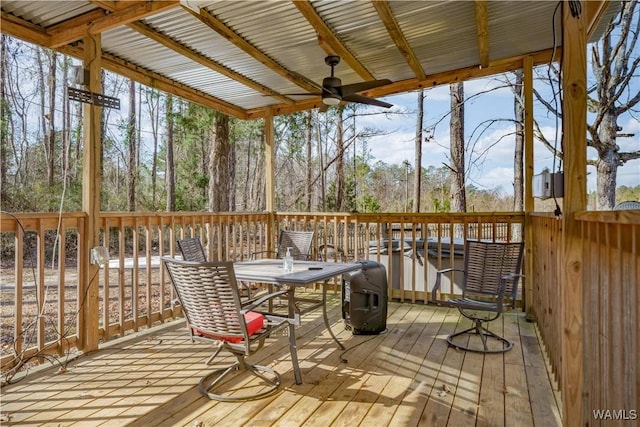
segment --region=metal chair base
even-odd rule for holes
[[[245,401],[259,399],[270,395],[276,392],[281,383],[281,377],[279,373],[269,367],[258,365],[252,365],[241,362],[236,362],[230,366],[218,369],[213,371],[201,378],[199,385],[199,391],[210,399],[221,401]],[[262,380],[266,383],[267,389],[259,393],[248,395],[228,395],[214,392],[214,389],[223,382],[223,380],[236,371],[246,371]]]
[[[474,327],[452,334],[447,337],[447,341],[450,346],[463,350],[481,353],[503,353],[508,351],[513,347],[513,343],[509,340],[494,333],[488,330],[486,327],[482,326],[482,321],[476,319]],[[482,342],[483,348],[472,347],[468,345],[464,345],[454,342],[454,338],[463,335],[478,336]],[[501,343],[503,347],[501,348],[489,349],[488,340]]]

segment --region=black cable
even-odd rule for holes
[[[581,8],[581,4],[580,0],[571,0],[567,3],[569,3],[570,10],[572,17],[577,18],[579,18],[581,14],[582,9]]]
[[[557,39],[555,23],[556,19],[556,14],[564,2],[560,1],[554,10],[552,21],[553,47],[547,71],[550,85],[552,90],[554,110],[555,127],[553,162],[552,169],[551,182],[552,195],[555,205],[554,215],[559,218],[562,214],[555,192],[555,179],[553,175],[556,170],[558,135],[559,122],[558,117],[559,112],[558,105],[558,98],[560,98],[560,103],[562,103],[562,88],[561,84],[562,56],[560,58],[558,78],[558,88],[557,93],[554,87],[553,80],[551,77],[551,71],[553,62],[557,49]],[[563,134],[560,139],[561,150],[563,150]],[[561,162],[558,163],[558,173],[562,166]],[[563,29],[564,23],[561,18],[561,29]],[[578,9],[581,7],[578,3]]]

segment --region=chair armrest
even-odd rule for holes
[[[281,296],[285,295],[290,291],[286,290],[281,290],[283,291],[279,291],[261,296],[261,297],[253,301],[249,304],[243,307],[239,312],[243,314],[256,308],[263,304],[271,299]]]
[[[445,269],[437,270],[436,273],[438,274],[442,274],[447,273],[453,271],[465,271],[463,270],[452,268],[447,268]]]
[[[441,278],[442,274],[448,273],[454,271],[462,272],[464,275],[465,271],[465,270],[453,268],[445,268],[447,269],[437,270],[436,273],[436,281],[432,290],[432,295],[431,302],[434,303],[438,301],[436,295],[441,286]]]

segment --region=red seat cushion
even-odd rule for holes
[[[252,311],[250,311],[244,314],[247,330],[250,337],[259,331],[264,328],[264,315]],[[192,328],[193,334],[214,339],[223,340],[232,343],[237,343],[243,341],[243,337],[223,336],[219,336],[209,333],[200,330],[196,328]]]

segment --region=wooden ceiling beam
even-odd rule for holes
[[[91,3],[103,9],[108,11],[113,12],[134,6],[136,4],[141,4],[149,1],[148,0],[134,1],[128,0],[130,1],[122,1],[100,0],[87,0]]]
[[[338,38],[319,15],[309,1],[305,0],[293,0],[294,4],[315,30],[323,43],[330,47],[331,51],[340,57],[348,65],[362,78],[367,81],[376,79],[357,59]]]
[[[392,39],[414,73],[418,79],[426,79],[426,74],[421,64],[405,37],[392,11],[388,1],[373,0],[372,3]]]
[[[488,15],[488,8],[486,0],[475,0],[474,3],[476,27],[480,66],[484,68],[489,66],[490,57],[489,40]]]
[[[126,25],[148,38],[153,40],[162,45],[193,61],[263,94],[271,96],[280,101],[286,103],[293,103],[293,100],[274,91],[267,87],[208,58],[196,51],[153,29],[149,26],[140,22],[135,22]]]
[[[198,13],[187,7],[182,7],[203,23],[246,53],[276,73],[305,90],[311,92],[317,92],[322,89],[314,82],[299,74],[287,69],[257,48],[226,25],[218,18],[205,9],[201,7]]]
[[[47,33],[52,37],[55,37],[65,32],[70,28],[83,27],[90,24],[95,21],[99,19],[103,18],[108,15],[104,10],[100,9],[96,9],[91,11],[46,28]]]
[[[22,19],[6,13],[7,12],[1,12],[0,17],[0,27],[2,34],[6,34],[19,39],[41,46],[46,46],[50,43],[51,37],[46,31],[40,27]]]
[[[121,76],[132,79],[151,88],[157,89],[203,106],[211,108],[239,119],[248,119],[245,110],[235,105],[200,91],[194,89],[181,83],[132,64],[122,59],[103,52],[102,55],[102,67]],[[77,58],[81,58],[84,50],[82,43],[77,46],[66,45],[55,50],[60,52]]]
[[[141,22],[133,22],[127,24],[128,27],[138,32],[144,36],[160,44],[193,61],[261,93],[272,96],[282,102],[289,104],[295,101],[278,93],[250,79],[243,75],[228,68],[173,39],[157,31],[148,25]],[[106,1],[96,1],[92,2],[103,8],[107,8],[111,12],[123,9],[122,3],[118,3]]]
[[[56,32],[51,38],[50,48],[56,48],[82,39],[87,36],[100,33],[125,24],[136,21],[179,5],[179,1],[154,1],[150,2],[137,2],[132,6],[126,7],[105,15],[103,17],[78,25],[65,23],[57,27]]]
[[[506,58],[488,63],[488,67],[483,68],[476,66],[468,67],[452,71],[437,73],[429,75],[423,80],[411,79],[393,83],[390,85],[363,92],[366,96],[377,97],[387,96],[398,93],[408,92],[423,88],[429,88],[451,83],[470,80],[490,76],[507,72],[522,68],[525,57],[531,57],[534,66],[547,63],[551,60],[554,50],[549,49],[538,52]],[[559,60],[562,49],[556,48],[555,61]]]
[[[534,66],[550,62],[554,51],[550,49],[525,55],[521,55],[492,62],[485,69],[477,66],[469,67],[450,72],[445,72],[428,75],[424,80],[414,79],[409,79],[392,83],[388,85],[362,92],[361,95],[377,98],[390,95],[409,92],[424,88],[430,88],[451,83],[479,78],[502,73],[522,68],[525,58],[530,56]],[[292,105],[281,105],[271,106],[274,115],[288,114],[309,109],[322,107],[322,101],[320,97],[317,97],[297,102]],[[247,109],[247,119],[264,118],[264,108]],[[555,61],[559,60],[562,50],[561,48],[555,48]]]
[[[602,16],[605,12],[609,6],[609,1],[605,0],[596,1],[592,0],[590,1],[586,1],[581,3],[585,9],[582,13],[585,13],[585,17],[587,24],[587,39],[590,39],[592,34],[596,29],[598,24],[601,20]]]

